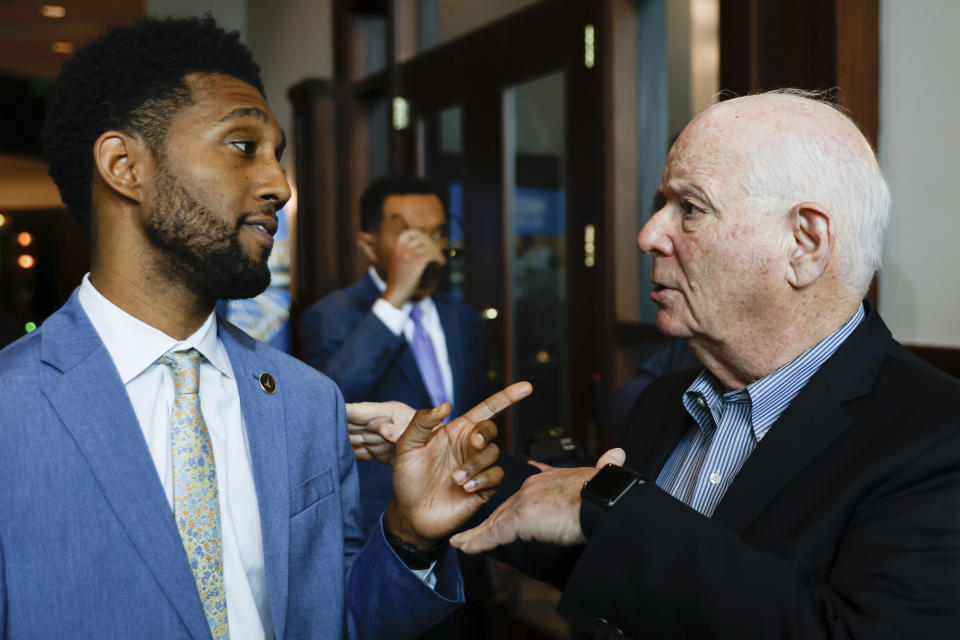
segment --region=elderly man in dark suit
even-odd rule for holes
[[[891,199],[871,147],[850,119],[830,105],[796,92],[780,92],[729,100],[705,110],[687,126],[671,149],[660,186],[665,202],[639,233],[639,248],[654,258],[651,276],[659,330],[685,340],[706,367],[668,375],[653,383],[636,402],[619,447],[604,454],[596,468],[525,470],[509,463],[502,493],[510,496],[479,526],[451,538],[452,545],[472,554],[502,546],[501,553],[521,568],[562,588],[561,614],[599,637],[676,638],[951,638],[960,626],[960,420],[955,409],[960,384],[911,355],[893,339],[874,306],[862,299],[879,264]],[[347,410],[351,422],[364,423],[371,407]]]

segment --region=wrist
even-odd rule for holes
[[[389,531],[392,536],[418,549],[431,549],[445,541],[440,538],[430,538],[420,535],[400,509],[392,497],[389,503],[383,518],[385,532]]]
[[[402,293],[388,287],[381,295],[381,299],[383,299],[397,309],[402,309],[403,305],[409,300],[409,296],[404,296]]]
[[[599,527],[608,512],[615,507],[628,491],[646,481],[635,472],[615,464],[609,464],[596,472],[590,480],[584,483],[581,493],[580,525],[583,537],[588,540]]]
[[[384,535],[387,542],[401,561],[411,570],[422,570],[429,569],[439,560],[447,541],[440,541],[428,547],[422,547],[396,535],[388,523],[389,519],[385,513],[382,522]]]

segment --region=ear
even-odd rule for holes
[[[101,134],[94,143],[93,148],[95,172],[109,189],[125,198],[138,203],[143,202],[145,178],[153,172],[153,155],[148,145],[140,139],[118,130],[110,130]]]
[[[815,282],[827,269],[834,246],[835,238],[832,218],[825,208],[813,202],[803,202],[793,207],[790,212],[792,231],[792,242],[787,279],[791,286],[797,289],[801,289]]]
[[[358,246],[365,257],[369,260],[371,264],[376,264],[378,260],[377,243],[377,234],[371,233],[372,232],[360,231],[358,238]]]

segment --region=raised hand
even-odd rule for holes
[[[440,244],[421,231],[413,229],[407,229],[399,234],[390,262],[387,268],[386,280],[387,286],[382,297],[396,307],[400,308],[413,297],[428,266],[432,263],[442,267],[446,261]]]
[[[393,475],[394,495],[386,511],[387,524],[394,535],[423,548],[432,546],[465,522],[493,493],[503,476],[502,468],[494,466],[500,450],[491,441],[497,434],[496,425],[489,419],[529,395],[533,390],[528,382],[518,382],[491,396],[463,415],[446,424],[441,423],[449,411],[448,403],[434,409],[417,411],[408,427],[397,441]]]
[[[615,448],[609,450],[602,455],[594,468],[556,468],[534,461],[529,463],[541,469],[541,473],[528,477],[518,492],[509,498],[478,526],[454,536],[449,540],[451,545],[469,554],[480,553],[518,540],[546,542],[567,547],[586,542],[580,524],[581,490],[585,482],[591,479],[597,470],[609,463],[622,465],[626,457],[623,449]]]

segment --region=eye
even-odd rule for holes
[[[685,200],[680,203],[681,210],[684,216],[691,216],[697,213],[703,212],[697,207],[690,202]]]
[[[431,238],[435,241],[439,241],[445,238],[445,229],[437,229],[431,234]]]
[[[231,144],[237,148],[243,153],[248,156],[253,155],[256,145],[253,141],[233,141],[229,144]]]

